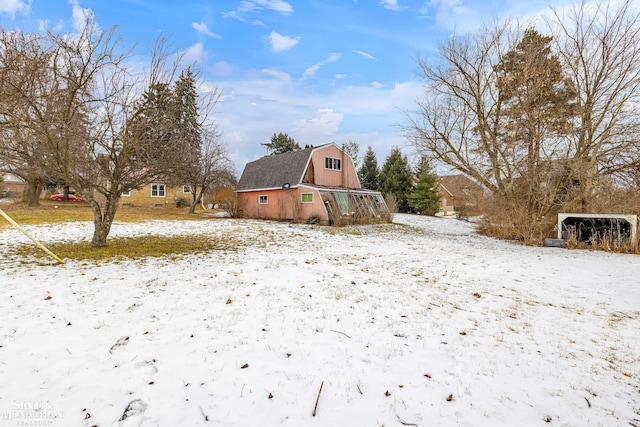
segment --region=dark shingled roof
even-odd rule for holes
[[[236,191],[240,191],[271,188],[281,188],[283,184],[288,183],[292,186],[299,184],[302,179],[313,150],[320,147],[314,147],[301,150],[298,150],[276,155],[267,156],[252,162],[247,163],[240,179],[236,187]]]

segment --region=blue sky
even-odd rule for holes
[[[219,87],[223,94],[215,116],[239,174],[245,163],[267,154],[261,143],[267,143],[273,133],[286,132],[302,145],[335,142],[339,145],[353,139],[360,145],[360,158],[371,144],[381,165],[392,147],[398,146],[413,160],[413,154],[398,127],[404,123],[402,109],[412,109],[421,93],[421,84],[417,76],[416,54],[431,56],[439,42],[455,33],[466,33],[497,17],[527,17],[543,13],[549,5],[562,6],[567,0],[299,0],[181,0],[0,0],[0,26],[40,32],[45,27],[72,31],[77,19],[86,11],[94,13],[102,29],[116,25],[126,44],[138,46],[142,50],[151,46],[160,33],[166,35],[197,64],[208,84]]]

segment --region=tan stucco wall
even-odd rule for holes
[[[120,202],[121,205],[126,206],[139,206],[152,207],[175,206],[177,201],[180,199],[184,199],[188,205],[192,198],[191,193],[184,193],[182,185],[174,187],[170,187],[166,186],[165,197],[159,197],[151,196],[151,185],[148,185],[139,190],[132,190],[130,196],[122,196]]]

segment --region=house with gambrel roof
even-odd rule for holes
[[[325,145],[293,151],[277,155],[267,156],[247,164],[236,187],[238,207],[241,216],[245,218],[286,220],[330,224],[385,222],[389,221],[390,214],[383,197],[379,192],[362,189],[351,157],[333,142]]]

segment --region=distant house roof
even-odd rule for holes
[[[7,183],[24,184],[25,182],[23,179],[16,175],[12,173],[3,173],[1,177],[0,181]]]
[[[460,174],[455,175],[441,176],[438,178],[441,186],[453,197],[462,199],[469,196],[474,193],[481,191],[481,187],[473,181],[464,175]]]
[[[326,144],[321,146],[292,151],[276,155],[267,156],[246,164],[241,177],[236,187],[236,191],[242,191],[259,189],[282,188],[283,184],[288,183],[292,186],[299,184],[302,180],[313,151],[326,146],[330,144]]]

